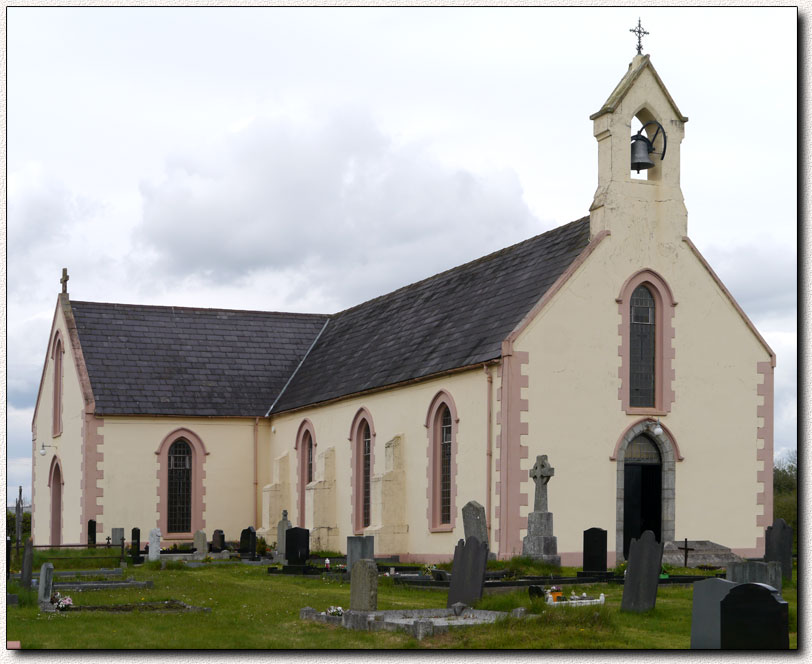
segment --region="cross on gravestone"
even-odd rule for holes
[[[539,512],[548,512],[547,485],[550,479],[554,474],[554,468],[549,465],[547,454],[538,456],[534,465],[530,472],[530,477],[534,480],[535,484],[534,511]]]
[[[789,648],[788,604],[773,588],[763,584],[747,583],[732,588],[720,603],[720,649],[760,650]]]
[[[689,551],[693,551],[695,549],[688,546],[688,541],[686,537],[684,540],[684,545],[681,547],[676,547],[680,550],[684,552],[684,567],[688,568],[688,555]]]
[[[448,593],[447,608],[458,602],[462,602],[471,607],[482,597],[488,554],[487,544],[472,536],[466,540],[461,539],[455,547],[450,585]]]

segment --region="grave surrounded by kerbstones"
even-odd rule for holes
[[[651,610],[655,607],[659,577],[661,569],[663,545],[657,541],[653,532],[648,530],[643,533],[639,539],[632,539],[630,547],[628,564],[624,584],[621,606],[621,610],[632,612],[643,612]]]
[[[788,603],[774,589],[763,584],[753,583],[745,583],[732,588],[720,602],[720,649],[755,650],[789,649]]]
[[[482,597],[488,554],[487,543],[479,541],[476,537],[471,537],[466,540],[460,540],[455,548],[447,604],[447,608],[458,602],[471,606]]]
[[[776,518],[772,526],[767,527],[765,534],[765,553],[764,558],[765,562],[778,561],[781,565],[783,579],[792,580],[792,559],[793,537],[793,529],[787,524],[783,518]]]
[[[726,575],[727,580],[737,583],[758,583],[765,584],[774,588],[780,592],[782,588],[782,571],[780,562],[776,561],[765,562],[757,561],[745,561],[737,563],[732,563],[727,566]]]
[[[691,629],[691,649],[717,649],[721,648],[720,603],[737,584],[723,579],[709,578],[693,584],[692,616]]]

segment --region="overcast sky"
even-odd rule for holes
[[[648,34],[642,45],[688,122],[682,148],[682,182],[691,237],[777,354],[775,443],[777,455],[796,447],[797,19],[795,8],[340,8],[8,8],[7,13],[7,473],[11,502],[19,483],[30,497],[31,421],[63,267],[70,269],[70,298],[78,300],[332,313],[588,214],[597,183],[597,150],[589,115],[600,108],[636,53],[636,37],[629,32],[640,16]]]

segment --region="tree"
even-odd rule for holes
[[[786,523],[793,528],[795,550],[797,550],[797,450],[792,450],[776,461],[774,467],[773,498],[773,510],[774,518],[783,518]]]

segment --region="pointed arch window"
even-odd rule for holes
[[[296,473],[297,481],[297,498],[298,522],[301,527],[305,527],[306,509],[306,486],[314,481],[316,473],[316,464],[317,442],[314,426],[309,419],[304,419],[300,425],[297,434],[295,446],[297,453],[298,468]]]
[[[621,338],[619,350],[621,361],[619,372],[620,382],[618,394],[622,409],[628,414],[663,415],[669,413],[675,398],[673,383],[675,378],[673,341],[674,335],[673,318],[676,305],[669,286],[662,277],[652,270],[645,269],[636,273],[625,282],[617,299],[621,322],[618,330]]]
[[[351,446],[352,525],[354,534],[362,534],[365,528],[371,526],[371,480],[374,467],[375,428],[371,415],[366,408],[361,408],[354,417],[351,425],[349,438]]]
[[[205,529],[205,461],[208,453],[201,439],[191,429],[181,428],[173,431],[163,439],[155,453],[158,457],[158,516],[157,525],[165,539],[190,539],[195,531]]]
[[[191,505],[192,491],[191,448],[186,440],[180,439],[174,442],[169,449],[168,458],[168,512],[167,533],[191,532]]]
[[[455,525],[456,509],[457,442],[458,418],[455,404],[449,393],[443,390],[435,396],[429,408],[426,423],[428,434],[428,486],[427,490],[429,527],[431,532],[452,531]]]
[[[53,391],[52,418],[52,436],[58,436],[62,434],[63,376],[63,362],[64,348],[60,332],[57,331],[53,344],[52,356],[53,362]]]

